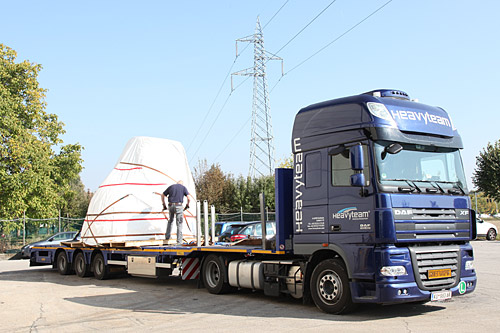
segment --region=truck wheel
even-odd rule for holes
[[[71,268],[65,251],[60,251],[57,255],[56,260],[56,264],[59,274],[64,275],[69,275],[71,272]]]
[[[496,231],[492,228],[490,228],[487,233],[486,238],[488,240],[495,240],[497,236],[497,235]]]
[[[227,269],[221,259],[222,258],[212,254],[207,256],[204,262],[202,270],[202,276],[203,282],[208,291],[213,294],[221,294],[226,293],[232,289],[224,280],[227,273]]]
[[[109,276],[109,268],[107,264],[106,266],[102,253],[97,253],[94,257],[92,261],[92,267],[94,275],[95,278],[99,280],[104,280],[108,278]]]
[[[348,278],[347,274],[344,267],[340,261],[336,259],[329,259],[321,262],[317,265],[313,271],[310,284],[311,295],[317,307],[326,313],[335,314],[345,313],[353,309],[354,305],[352,301]]]
[[[83,278],[84,277],[88,277],[90,274],[90,265],[89,265],[85,262],[85,258],[83,252],[79,252],[76,256],[74,260],[74,268],[76,275]]]

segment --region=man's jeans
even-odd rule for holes
[[[182,244],[182,233],[183,211],[183,206],[169,203],[169,219],[165,236],[165,240],[169,240],[171,236],[171,229],[174,217],[174,215],[176,220],[177,234],[177,242],[178,244]]]

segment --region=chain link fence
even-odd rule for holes
[[[17,253],[21,247],[27,244],[45,239],[59,232],[66,231],[79,231],[85,218],[54,217],[56,218],[37,219],[29,218],[7,219],[0,219],[0,230],[6,230],[5,226],[10,225],[16,225],[15,229],[11,227],[9,232],[3,232],[0,236],[0,253]]]

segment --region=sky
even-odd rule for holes
[[[464,142],[462,156],[470,190],[476,157],[487,144],[500,139],[499,123],[500,113],[496,98],[500,93],[500,21],[497,16],[500,11],[500,1],[424,0],[420,1],[386,0],[336,0],[300,1],[296,0],[208,1],[1,1],[0,42],[16,50],[19,62],[26,59],[44,66],[39,77],[40,86],[47,89],[47,113],[56,114],[65,125],[64,144],[79,143],[84,146],[82,180],[86,188],[94,192],[114,167],[127,141],[134,136],[160,137],[179,141],[184,145],[192,170],[202,160],[220,164],[222,170],[235,175],[247,175],[249,170],[252,100],[252,80],[239,76],[232,77],[235,89],[231,94],[230,73],[254,66],[252,48],[239,43],[240,54],[236,59],[235,40],[254,34],[257,17],[264,28],[265,49],[273,54],[286,45],[277,55],[283,58],[285,76],[281,77],[281,65],[277,60],[267,63],[272,123],[277,161],[282,161],[291,155],[291,133],[295,114],[303,107],[319,102],[382,88],[403,90],[421,103],[442,107],[449,113]],[[315,56],[303,62],[322,48]]]

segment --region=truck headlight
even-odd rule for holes
[[[473,270],[474,268],[473,260],[468,260],[470,261],[466,261],[465,266],[465,270]]]
[[[399,276],[408,275],[404,266],[385,266],[380,269],[380,271],[381,275],[386,276]]]

